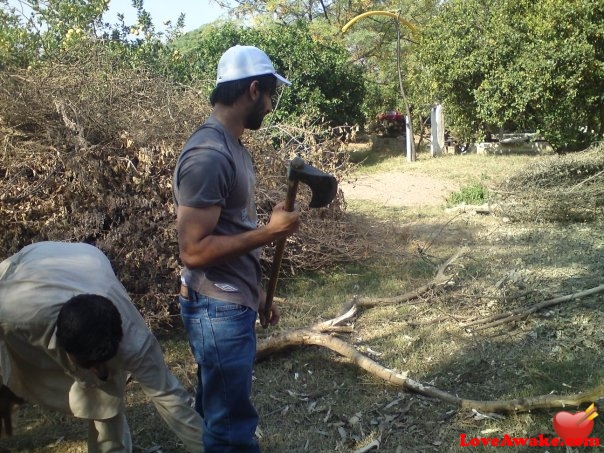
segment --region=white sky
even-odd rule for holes
[[[220,18],[226,18],[228,13],[211,0],[143,0],[143,7],[150,13],[153,23],[158,31],[163,29],[163,22],[170,20],[175,25],[180,13],[185,13],[185,26],[182,32],[187,32]],[[117,23],[117,13],[124,13],[126,24],[134,24],[136,17],[136,13],[131,0],[110,0],[108,12],[104,16],[105,21],[111,24]],[[19,0],[9,0],[9,5],[20,7]],[[24,7],[25,11],[29,9]]]
[[[226,11],[221,8],[211,0],[143,0],[143,6],[145,10],[149,12],[156,29],[161,30],[164,22],[168,20],[175,24],[181,12],[185,14],[185,25],[183,32],[191,31],[203,25],[214,21],[219,18],[226,18]],[[126,24],[133,23],[136,19],[136,13],[131,0],[110,0],[109,5],[109,10],[105,16],[105,20],[110,23],[117,23],[117,13],[124,13]]]

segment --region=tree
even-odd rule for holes
[[[364,111],[369,122],[375,121],[378,114],[388,110],[406,111],[406,104],[402,94],[401,84],[404,89],[408,102],[413,108],[411,112],[414,131],[420,131],[420,122],[429,112],[433,99],[426,99],[417,81],[413,77],[418,71],[412,70],[416,60],[417,31],[421,30],[434,14],[436,1],[431,0],[415,2],[388,2],[379,5],[379,10],[383,10],[397,15],[402,23],[379,16],[369,16],[357,22],[345,33],[344,38],[351,55],[351,62],[364,67],[367,73],[366,80],[368,95],[365,100]],[[397,60],[397,35],[400,30],[400,69]],[[367,13],[374,8],[370,8],[359,13]],[[345,15],[349,20],[355,16]],[[402,80],[399,82],[399,70]]]
[[[299,21],[286,26],[273,23],[252,28],[240,26],[233,22],[222,22],[210,24],[175,41],[174,46],[181,51],[192,64],[191,69],[200,73],[190,78],[201,80],[213,80],[218,59],[225,50],[236,44],[255,45],[269,54],[278,71],[285,74],[295,87],[291,90],[283,90],[275,115],[278,122],[290,119],[299,124],[301,119],[303,124],[325,123],[335,126],[364,124],[364,116],[361,108],[365,94],[365,88],[362,68],[348,64],[349,54],[343,45],[336,41],[328,41],[313,32],[307,23]]]
[[[134,67],[144,66],[164,75],[172,76],[182,71],[180,58],[167,44],[173,37],[178,35],[184,24],[184,15],[180,17],[175,25],[167,23],[165,30],[156,30],[150,14],[144,9],[143,0],[132,0],[132,6],[136,11],[137,19],[135,24],[125,24],[123,13],[119,15],[118,24],[110,24],[103,21],[103,15],[108,9],[109,0],[13,0],[0,0],[0,68],[24,68],[34,65],[73,61],[79,58],[87,58],[91,45],[105,45],[107,50],[112,52],[116,60],[116,64],[125,64]]]
[[[307,23],[315,38],[330,42],[342,42],[350,54],[348,65],[358,67],[364,72],[365,95],[363,99],[355,99],[360,104],[366,122],[375,121],[378,113],[394,109],[404,111],[405,107],[402,99],[397,72],[397,35],[395,22],[384,18],[372,17],[361,21],[345,34],[341,32],[342,27],[351,19],[365,12],[378,9],[398,13],[405,19],[420,27],[433,16],[438,0],[388,0],[377,3],[364,0],[354,2],[339,0],[241,0],[228,3],[222,0],[218,0],[219,5],[230,11],[231,16],[243,18],[254,24],[282,24],[288,26],[293,23],[300,21]],[[420,94],[410,82],[412,73],[408,67],[414,60],[413,40],[407,28],[402,27],[402,62],[403,85],[409,88],[409,103],[419,106],[416,113],[427,112],[432,101],[418,100],[413,93]]]
[[[92,0],[85,2],[74,0],[19,0],[11,4],[6,0],[0,0],[0,61],[5,61],[5,66],[12,67],[25,67],[37,61],[57,59],[66,49],[89,36],[94,35],[102,26],[101,17],[108,7],[108,0]]]
[[[311,22],[317,18],[323,18],[330,21],[330,10],[336,2],[328,0],[236,0],[233,2],[222,0],[217,0],[217,3],[225,9],[230,10],[232,15],[238,18],[250,19],[264,21],[272,21],[284,23],[290,23],[300,21]]]
[[[448,124],[461,136],[467,139],[480,138],[485,132],[514,131],[539,131],[559,150],[580,149],[602,136],[604,131],[604,4],[596,0],[577,1],[549,0],[452,0],[441,5],[438,16],[423,29],[419,57],[424,87],[447,107]]]

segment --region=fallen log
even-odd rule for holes
[[[393,385],[400,386],[410,392],[437,399],[454,405],[460,409],[473,409],[484,412],[516,413],[542,409],[577,407],[582,404],[596,402],[604,397],[604,384],[582,393],[567,395],[556,395],[552,394],[507,400],[484,401],[461,398],[452,394],[429,385],[421,383],[407,377],[407,372],[399,372],[386,368],[360,352],[352,345],[343,340],[329,334],[308,329],[302,329],[287,332],[270,337],[258,343],[257,360],[261,360],[273,354],[295,346],[306,346],[313,345],[327,348],[347,358],[356,365],[375,376]]]

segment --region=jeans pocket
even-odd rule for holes
[[[180,296],[181,312],[181,317],[187,334],[190,347],[197,363],[201,363],[203,361],[204,353],[204,347],[203,332],[201,318],[201,310],[197,307],[192,307],[193,304],[188,300]]]
[[[214,314],[213,318],[216,320],[226,320],[234,318],[248,314],[248,312],[251,308],[241,305],[233,303],[224,302],[222,303],[216,303],[214,307]]]

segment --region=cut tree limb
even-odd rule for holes
[[[393,385],[401,386],[411,392],[438,399],[456,406],[461,409],[474,409],[486,412],[525,412],[538,409],[577,407],[582,404],[594,402],[604,397],[604,384],[593,389],[579,394],[567,395],[546,395],[508,400],[481,401],[461,398],[442,390],[413,380],[407,377],[407,372],[401,373],[386,368],[360,352],[352,345],[338,338],[325,333],[303,329],[283,333],[259,342],[257,352],[257,359],[261,360],[272,354],[294,346],[314,345],[327,348],[342,355],[361,368],[379,378]]]
[[[483,318],[460,324],[460,326],[465,328],[479,326],[473,329],[475,331],[495,327],[502,324],[527,317],[529,315],[539,310],[594,294],[604,291],[604,284],[590,289],[544,301],[529,307],[521,308]]]
[[[451,280],[452,276],[444,273],[450,265],[468,251],[466,248],[461,248],[457,253],[452,256],[439,267],[435,276],[430,282],[410,292],[392,297],[382,298],[352,297],[354,298],[344,305],[339,315],[347,312],[353,307],[371,307],[387,305],[392,305],[405,303],[418,298],[427,292],[438,286],[443,286]]]
[[[496,205],[492,205],[489,203],[485,203],[480,205],[468,205],[464,204],[456,206],[451,208],[448,208],[444,211],[449,212],[466,213],[481,214],[486,215],[491,214],[499,207]]]

